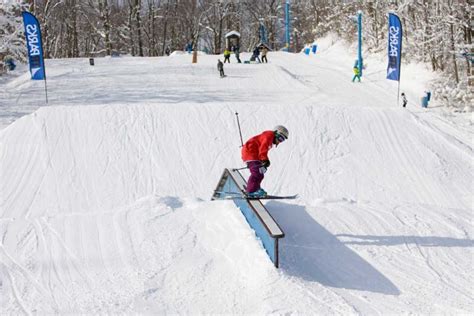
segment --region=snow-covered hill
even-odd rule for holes
[[[192,64],[189,54],[162,58],[102,58],[92,68],[85,59],[47,61],[49,99],[51,106],[42,107],[44,83],[28,81],[28,73],[1,82],[0,109],[4,128],[0,134],[0,313],[175,313],[300,314],[473,313],[473,146],[471,122],[449,116],[438,108],[420,109],[417,96],[428,77],[419,66],[407,67],[401,86],[410,99],[407,109],[396,105],[396,84],[384,79],[385,65],[369,58],[362,84],[351,82],[352,58],[341,44],[326,42],[318,56],[270,53],[268,64],[225,64],[226,78],[220,79],[216,68],[217,56],[199,56],[199,64]],[[245,138],[281,123],[290,129],[290,139],[269,153],[272,165],[262,185],[271,193],[300,193],[300,198],[292,202],[267,202],[267,206],[286,234],[281,241],[281,269],[276,271],[240,212],[231,201],[208,201],[224,167],[242,166],[235,112],[239,113]]]

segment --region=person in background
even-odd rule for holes
[[[403,91],[401,94],[402,100],[402,107],[406,107],[407,104],[407,100],[405,95]]]
[[[188,42],[185,48],[186,52],[187,51],[190,55],[193,50],[193,47],[192,42]]]
[[[268,62],[267,58],[268,48],[264,46],[262,49],[262,64],[263,62],[267,63]]]
[[[224,70],[224,66],[221,60],[219,59],[218,58],[217,68],[220,74],[221,79],[223,77],[225,77]]]
[[[356,64],[353,68],[354,76],[352,80],[353,83],[356,80],[354,79],[358,79],[358,82],[361,82],[360,73],[359,69],[357,65]]]
[[[289,134],[288,129],[283,126],[279,125],[272,130],[265,131],[258,135],[252,137],[243,145],[241,153],[242,159],[247,165],[250,171],[250,175],[246,189],[248,197],[265,197],[268,193],[261,188],[260,184],[264,178],[264,175],[270,165],[270,162],[268,156],[268,152],[274,145],[277,146],[288,138]]]
[[[425,95],[427,99],[428,104],[429,103],[431,98],[431,92],[429,91],[425,91]]]
[[[224,63],[226,63],[226,61],[230,63],[230,58],[231,52],[226,48],[224,51]]]
[[[240,53],[239,48],[237,45],[234,50],[235,58],[236,58],[238,63],[241,63],[240,56],[239,58]]]
[[[165,50],[165,53],[168,57],[170,55],[171,49],[170,51],[170,46],[167,46]]]
[[[421,99],[422,107],[427,108],[431,97],[431,92],[425,91],[424,90],[424,94],[422,98]]]
[[[7,69],[7,70],[12,71],[16,68],[16,64],[14,58],[11,56],[8,55],[4,57],[4,63]]]
[[[257,45],[253,51],[253,55],[252,56],[254,60],[258,60],[259,63],[261,63],[261,61],[259,57],[260,53],[260,51],[258,47]]]

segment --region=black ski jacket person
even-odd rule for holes
[[[257,59],[259,63],[261,62],[260,57],[259,59],[260,51],[258,47],[254,47],[256,48],[253,51],[253,56],[256,61]]]
[[[260,51],[258,47],[255,47],[254,52],[253,50],[253,55],[256,57],[260,55]]]
[[[407,100],[405,95],[402,91],[401,95],[402,97],[402,103],[403,101],[402,107],[406,107],[407,103]]]

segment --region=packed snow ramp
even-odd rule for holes
[[[262,244],[271,260],[278,269],[279,266],[279,253],[278,240],[284,237],[284,234],[282,230],[267,210],[260,200],[250,200],[243,198],[234,198],[233,200],[237,207],[239,208],[249,224],[255,232],[262,242]],[[234,169],[225,169],[221,178],[217,186],[212,199],[220,199],[224,196],[226,196],[226,192],[233,193],[237,192],[243,195],[245,191],[244,187],[246,183],[239,171]]]

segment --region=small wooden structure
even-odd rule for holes
[[[225,35],[226,40],[226,44],[225,49],[226,49],[232,52],[235,50],[233,49],[239,49],[240,51],[240,33],[236,31],[231,31]]]

